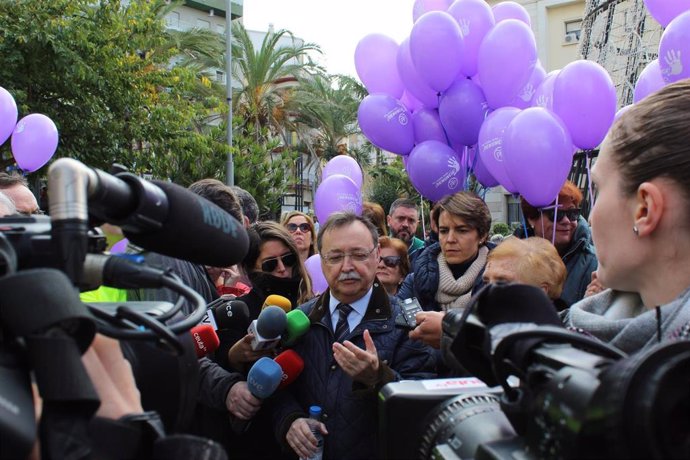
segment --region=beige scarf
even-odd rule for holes
[[[477,259],[475,260],[460,278],[455,279],[449,266],[442,252],[437,256],[437,260],[439,268],[439,286],[435,298],[444,312],[450,309],[460,308],[464,309],[469,303],[475,281],[485,266],[489,250],[485,245],[479,248]]]

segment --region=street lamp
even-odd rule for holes
[[[230,186],[234,186],[234,162],[232,150],[233,141],[232,124],[232,117],[233,113],[232,106],[232,38],[231,28],[232,24],[231,0],[226,0],[226,99],[228,106],[227,131],[227,144],[229,148],[228,153],[226,175],[226,183]]]

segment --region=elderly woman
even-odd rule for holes
[[[664,340],[690,338],[690,134],[687,119],[690,108],[690,80],[684,80],[665,87],[636,104],[616,121],[603,144],[591,178],[599,193],[591,214],[592,230],[599,261],[597,275],[603,285],[610,289],[581,301],[572,306],[565,316],[565,325],[585,331],[629,353],[645,348]]]
[[[407,276],[396,297],[403,299],[416,296],[425,312],[417,314],[418,327],[410,333],[410,338],[419,339],[437,348],[441,335],[441,320],[448,309],[463,309],[468,305],[472,294],[483,285],[482,277],[490,249],[494,246],[487,241],[491,223],[491,215],[486,203],[474,193],[462,191],[442,198],[436,205],[431,217],[438,227],[439,242],[427,247],[417,259],[415,263],[415,272]]]
[[[553,242],[566,267],[568,273],[561,297],[566,304],[570,305],[584,297],[588,285],[592,279],[592,273],[597,267],[597,260],[589,227],[585,219],[580,216],[580,207],[583,197],[579,189],[572,182],[567,181],[558,194],[558,208],[554,210],[555,203],[541,210],[535,208],[522,199],[521,206],[525,217],[529,225],[528,236],[538,236]]]
[[[281,223],[289,232],[299,252],[299,256],[302,262],[316,253],[315,244],[317,233],[312,219],[305,213],[297,211],[291,211],[284,216]]]
[[[531,237],[523,240],[513,237],[509,237],[489,253],[487,263],[483,277],[484,283],[511,282],[531,285],[541,288],[554,302],[557,309],[562,310],[567,306],[560,299],[566,277],[566,267],[554,246],[547,240],[537,237]]]
[[[311,296],[311,282],[304,266],[298,255],[298,251],[289,233],[280,224],[268,221],[255,223],[248,229],[249,243],[249,251],[241,265],[252,286],[251,292],[237,299],[247,303],[250,320],[257,318],[267,297],[274,294],[284,296],[291,302],[293,307],[307,301]],[[243,370],[246,365],[265,355],[265,352],[251,350],[251,335],[239,336],[235,333],[223,333],[219,332],[221,345],[215,354],[220,364],[238,370]]]
[[[400,286],[410,271],[410,265],[409,258],[407,253],[408,247],[402,240],[385,236],[380,236],[378,241],[380,247],[381,255],[376,273],[378,279],[387,291],[389,295],[394,296],[396,295]]]

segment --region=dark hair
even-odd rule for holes
[[[248,252],[241,264],[242,269],[248,274],[256,271],[255,266],[260,254],[262,245],[266,242],[271,241],[278,241],[284,244],[297,259],[296,265],[293,270],[293,278],[301,278],[300,289],[300,295],[299,302],[301,303],[307,300],[311,295],[312,289],[311,284],[311,280],[303,263],[299,258],[299,253],[290,235],[284,227],[277,223],[272,221],[264,221],[252,224],[247,231],[249,238],[249,247]]]
[[[383,236],[387,235],[387,230],[385,220],[385,212],[383,208],[380,204],[373,202],[366,201],[362,203],[362,215],[370,220],[374,224],[378,231],[379,236]]]
[[[351,224],[355,222],[360,222],[365,225],[371,234],[374,246],[378,246],[378,233],[374,224],[365,217],[354,214],[350,212],[338,212],[330,215],[325,224],[322,225],[319,232],[317,240],[317,247],[319,252],[322,253],[322,242],[324,234],[331,230],[343,227]]]
[[[256,223],[258,221],[259,213],[259,208],[257,203],[254,197],[248,192],[244,189],[238,186],[232,186],[231,188],[238,198],[239,198],[242,209],[243,214],[248,218],[250,224]]]
[[[310,229],[311,237],[311,241],[308,256],[312,256],[316,253],[315,248],[316,232],[315,227],[313,221],[309,215],[300,211],[291,211],[284,215],[281,220],[281,225],[286,228],[289,222],[293,217],[300,216],[305,218]]]
[[[558,197],[558,203],[560,204],[572,201],[578,208],[583,198],[582,193],[574,183],[567,180],[559,192]],[[521,196],[521,208],[526,219],[538,219],[540,215],[540,211],[529,203]]]
[[[401,269],[401,273],[403,280],[409,273],[411,268],[410,263],[408,252],[408,247],[406,243],[398,238],[394,238],[386,236],[381,236],[378,241],[381,248],[390,248],[394,249],[400,258],[401,263],[400,267]]]
[[[484,238],[488,235],[491,224],[491,215],[487,205],[479,196],[472,192],[466,191],[462,191],[451,195],[447,195],[435,204],[432,214],[432,219],[438,228],[440,214],[444,211],[462,218],[464,222],[472,228],[477,230],[480,238]]]
[[[14,172],[10,174],[4,172],[0,172],[0,189],[5,189],[10,188],[16,185],[22,185],[28,188],[29,186],[27,180],[21,175]]]
[[[206,178],[195,182],[188,187],[190,191],[208,200],[227,212],[243,225],[243,216],[238,197],[236,195],[229,186],[216,179]]]
[[[417,203],[413,200],[408,198],[397,198],[391,205],[389,211],[389,215],[392,215],[398,207],[402,207],[414,209],[418,211]]]
[[[685,79],[667,86],[636,103],[614,123],[608,138],[612,156],[621,174],[623,191],[627,194],[633,194],[641,183],[648,181],[657,177],[665,177],[678,184],[690,205],[690,130],[688,126],[688,116],[690,112],[690,79]]]

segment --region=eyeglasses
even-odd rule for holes
[[[558,209],[556,213],[555,222],[559,222],[564,216],[568,218],[568,220],[572,222],[577,221],[579,217],[581,212],[580,208],[565,209]],[[542,210],[543,217],[544,216],[551,221],[554,222],[554,209],[546,209]]]
[[[329,265],[338,265],[344,262],[345,259],[348,255],[353,261],[362,262],[368,259],[371,254],[378,246],[374,246],[370,251],[362,250],[358,250],[351,253],[343,253],[339,252],[322,255],[321,257],[324,262]]]
[[[265,260],[261,263],[261,267],[262,271],[268,273],[272,272],[276,269],[278,265],[279,259],[285,267],[293,267],[297,261],[296,254],[288,253],[277,257],[270,258]]]
[[[385,266],[390,268],[394,268],[400,265],[401,263],[401,257],[399,256],[382,256],[381,259]]]
[[[37,208],[37,209],[34,210],[30,212],[24,212],[18,211],[18,214],[25,216],[38,215],[45,215],[45,212],[42,210]]]
[[[288,223],[286,226],[287,230],[291,233],[292,233],[296,232],[298,228],[304,233],[310,232],[310,227],[308,223],[294,224],[296,223]]]

